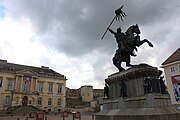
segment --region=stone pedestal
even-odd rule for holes
[[[161,90],[161,86],[159,81],[159,77],[161,74],[163,72],[154,67],[144,64],[140,64],[122,72],[113,74],[109,76],[108,77],[105,81],[109,86],[109,99],[104,99],[103,104],[103,110],[96,114],[96,120],[180,120],[180,111],[176,107],[172,106],[170,102],[170,98],[168,94],[162,94]],[[145,92],[144,86],[145,82],[144,79],[147,74],[151,78],[152,84],[151,88],[149,92]],[[124,97],[121,96],[121,85],[122,81],[125,84],[126,88],[126,96]]]

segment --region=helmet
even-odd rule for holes
[[[117,33],[121,33],[121,27],[120,27],[118,28],[117,29]]]

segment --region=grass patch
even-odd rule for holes
[[[76,99],[70,98],[66,98],[66,103],[67,103],[66,107],[70,107],[81,106],[89,106],[89,102],[85,102],[81,100],[83,99],[78,98]]]

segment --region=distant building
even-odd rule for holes
[[[168,91],[170,95],[172,104],[180,104],[180,48],[178,48],[172,55],[163,62],[161,67],[164,68],[165,76],[166,78]]]
[[[80,91],[80,89],[71,89],[67,87],[66,88],[66,97],[69,98],[76,99],[81,98]]]
[[[35,106],[43,110],[52,111],[63,109],[65,108],[65,98],[66,94],[65,90],[66,86],[66,80],[67,80],[65,76],[58,73],[47,67],[41,66],[43,67],[37,67],[21,65],[17,64],[9,63],[5,60],[0,60],[0,109],[5,109],[10,106]]]
[[[78,98],[82,98],[82,101],[89,102],[93,101],[94,99],[103,98],[104,90],[102,89],[93,89],[93,86],[89,85],[83,85],[85,86],[80,86],[82,87],[78,89],[74,89],[66,88],[66,97],[69,98],[77,99]]]
[[[103,98],[104,94],[104,89],[93,89],[93,93],[94,99],[96,99]]]
[[[81,93],[82,101],[89,102],[93,101],[93,86],[82,86],[81,89]]]

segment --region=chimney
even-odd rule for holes
[[[43,66],[40,67],[45,70],[49,70],[49,67]]]

